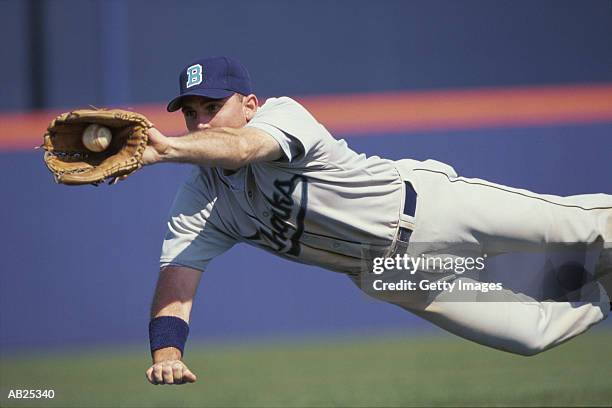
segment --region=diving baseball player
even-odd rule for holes
[[[598,194],[565,197],[542,195],[481,180],[459,177],[451,167],[437,161],[391,160],[356,153],[342,140],[336,140],[303,106],[288,97],[270,98],[261,106],[253,93],[248,72],[238,61],[223,56],[192,61],[180,73],[180,94],[167,105],[170,112],[181,110],[189,133],[181,137],[166,137],[154,128],[149,131],[149,144],[144,154],[145,164],[175,162],[195,164],[196,168],[179,189],[171,209],[161,255],[161,267],[154,296],[149,327],[153,364],[145,374],[152,384],[179,384],[197,381],[182,359],[193,298],[201,276],[210,261],[241,241],[288,259],[347,274],[361,289],[375,296],[369,278],[373,259],[397,259],[408,254],[425,260],[434,255],[455,261],[466,256],[482,259],[515,251],[536,252],[548,244],[575,247],[596,255],[579,258],[583,261],[572,264],[586,274],[557,301],[549,301],[545,279],[530,280],[527,291],[512,290],[512,273],[505,277],[509,287],[497,288],[493,301],[482,301],[488,294],[476,288],[489,278],[486,273],[448,273],[439,265],[415,268],[409,275],[439,284],[436,290],[407,291],[381,298],[412,312],[457,335],[494,348],[524,355],[533,355],[568,340],[606,318],[611,306],[607,292],[596,278],[612,267],[612,195]],[[463,292],[446,289],[445,282],[471,288]],[[540,265],[527,272],[537,279]]]

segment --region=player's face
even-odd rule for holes
[[[182,109],[187,129],[191,132],[208,128],[223,127],[239,128],[244,126],[250,118],[246,112],[244,101],[248,98],[242,97],[236,93],[230,97],[223,99],[213,99],[197,96],[186,96],[182,102]]]

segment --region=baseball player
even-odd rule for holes
[[[612,267],[612,195],[598,194],[564,197],[537,194],[484,181],[459,177],[451,167],[437,161],[391,160],[355,153],[344,140],[337,140],[303,106],[288,97],[270,98],[260,107],[247,71],[238,61],[224,56],[194,60],[179,73],[180,94],[167,105],[168,112],[182,111],[188,132],[185,136],[168,138],[154,128],[149,130],[149,143],[144,154],[145,165],[166,162],[190,163],[197,166],[179,190],[172,205],[162,249],[160,271],[152,305],[149,329],[153,364],[145,373],[152,384],[179,384],[197,381],[195,375],[182,360],[192,303],[202,273],[212,259],[230,249],[235,243],[244,242],[291,260],[347,274],[361,289],[373,294],[367,279],[373,259],[395,259],[407,254],[423,257],[438,253],[455,260],[468,255],[483,258],[515,251],[537,252],[546,244],[579,245],[583,253],[577,268],[585,275],[558,301],[546,301],[547,282],[532,278],[526,291],[511,290],[513,277],[504,276],[509,285],[496,291],[494,301],[482,301],[482,290],[453,291],[443,286],[479,284],[491,278],[485,273],[443,273],[438,266],[413,269],[437,285],[436,290],[407,291],[386,300],[418,315],[451,332],[484,345],[522,355],[532,355],[560,344],[606,318],[610,309],[609,296],[596,278]],[[542,268],[534,266],[529,275],[537,278]]]

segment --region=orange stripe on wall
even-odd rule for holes
[[[302,100],[320,122],[341,133],[362,133],[398,131],[419,131],[454,130],[496,127],[568,124],[575,123],[612,122],[612,84],[598,85],[504,88],[492,89],[375,94],[359,94],[344,96],[324,96]]]
[[[398,132],[422,132],[502,127],[543,126],[549,125],[612,122],[612,84],[550,86],[411,92],[407,91],[399,92],[296,97],[323,124],[334,134],[351,135]],[[54,111],[0,114],[0,149],[5,150],[29,149],[40,144],[48,122],[61,112]],[[129,109],[143,113],[163,132],[169,134],[179,134],[185,132],[184,124],[180,113],[169,114],[165,110],[165,104],[135,106]]]

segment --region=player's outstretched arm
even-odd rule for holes
[[[201,276],[201,272],[195,269],[179,266],[167,266],[160,271],[151,308],[151,323],[150,327],[152,354],[153,363],[146,372],[146,376],[149,382],[156,385],[167,384],[182,384],[195,382],[197,378],[182,360],[184,341],[187,335],[189,318],[193,301]]]
[[[196,131],[180,137],[167,137],[154,128],[148,130],[148,145],[143,155],[144,164],[148,165],[163,162],[171,162],[188,163],[205,166],[218,167],[230,170],[235,170],[250,163],[276,160],[281,157],[282,151],[277,141],[271,136],[262,130],[252,127],[233,128],[227,127],[220,127]]]

